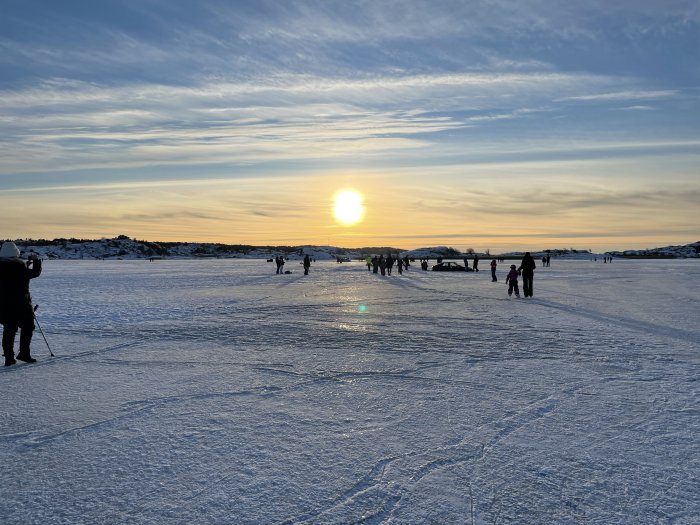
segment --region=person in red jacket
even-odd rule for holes
[[[40,258],[32,254],[26,263],[19,258],[20,253],[14,242],[5,242],[0,249],[0,322],[3,326],[2,346],[5,359],[5,366],[10,366],[16,363],[14,352],[14,344],[16,333],[20,329],[20,350],[16,359],[30,363],[37,362],[30,354],[30,345],[34,327],[34,312],[29,291],[29,281],[41,274],[42,267]]]

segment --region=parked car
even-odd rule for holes
[[[432,267],[432,271],[473,271],[473,269],[459,264],[458,263],[449,261],[450,262],[442,262],[437,264]]]

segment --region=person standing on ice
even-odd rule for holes
[[[534,270],[536,266],[534,259],[529,252],[526,252],[517,271],[521,272],[523,279],[524,297],[533,297],[533,284]]]
[[[372,262],[372,258],[369,254],[366,259],[366,263],[368,271],[371,271]]]
[[[276,269],[276,274],[280,274],[281,267],[280,258],[281,257],[277,256],[275,257]]]
[[[311,263],[309,255],[305,255],[303,262],[304,271],[304,275],[308,275]]]
[[[20,253],[14,242],[5,242],[0,249],[0,321],[3,326],[2,346],[5,359],[5,366],[10,366],[16,363],[14,352],[14,343],[17,331],[20,330],[20,350],[16,359],[30,363],[37,362],[30,354],[30,344],[34,328],[34,312],[29,291],[29,280],[41,275],[42,267],[41,260],[35,255],[30,255],[29,260],[25,263],[19,258]]]
[[[496,270],[497,266],[497,262],[495,258],[491,260],[490,266],[491,268],[492,282],[497,282]]]
[[[479,271],[478,268],[479,258],[477,254],[474,255],[473,264],[473,270],[474,272],[478,272]]]
[[[509,297],[515,292],[516,297],[520,297],[519,293],[518,280],[519,273],[514,264],[510,266],[510,270],[506,278],[506,283],[508,286],[508,295]]]

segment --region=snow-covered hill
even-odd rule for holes
[[[621,257],[657,257],[680,258],[689,258],[700,257],[700,241],[685,245],[675,245],[657,248],[642,250],[628,250],[620,252],[610,252],[610,255]]]
[[[137,259],[160,258],[228,258],[267,259],[281,255],[292,260],[301,259],[307,254],[317,260],[333,260],[339,257],[355,259],[362,259],[368,255],[392,253],[413,258],[450,258],[473,257],[474,253],[463,253],[448,246],[428,247],[407,251],[395,248],[383,247],[372,247],[353,249],[330,246],[257,246],[214,243],[158,242],[133,239],[123,235],[109,239],[90,240],[80,239],[26,240],[14,240],[24,255],[33,252],[47,259]],[[548,254],[554,257],[572,259],[586,259],[608,255],[616,257],[660,257],[677,258],[700,257],[700,241],[688,245],[639,250],[616,251],[605,254],[596,254],[586,250],[563,249],[532,251],[533,256],[538,258]],[[497,255],[508,258],[517,258],[522,256],[522,251]],[[481,258],[492,257],[491,253],[476,253]]]
[[[244,258],[253,259],[270,258],[281,255],[290,259],[301,259],[307,254],[316,259],[334,259],[338,256],[361,256],[342,249],[329,246],[272,246],[260,247],[245,245],[232,245],[216,243],[152,242],[132,239],[125,236],[109,239],[92,240],[74,239],[55,239],[51,241],[17,240],[16,244],[25,255],[32,252],[49,259],[113,259],[206,258]]]

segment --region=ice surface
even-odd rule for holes
[[[700,293],[700,265],[695,261],[557,261],[535,272],[535,299],[508,299],[503,276],[510,262],[499,265],[500,282],[492,284],[489,271],[468,274],[423,272],[414,265],[403,277],[370,274],[362,263],[317,262],[306,277],[294,261],[291,275],[275,275],[273,264],[255,259],[160,261],[49,261],[32,288],[40,322],[57,357],[50,358],[38,329],[32,345],[39,362],[1,369],[0,523],[7,524],[155,524],[434,523],[438,524],[573,523],[687,524],[700,522],[698,366]]]

